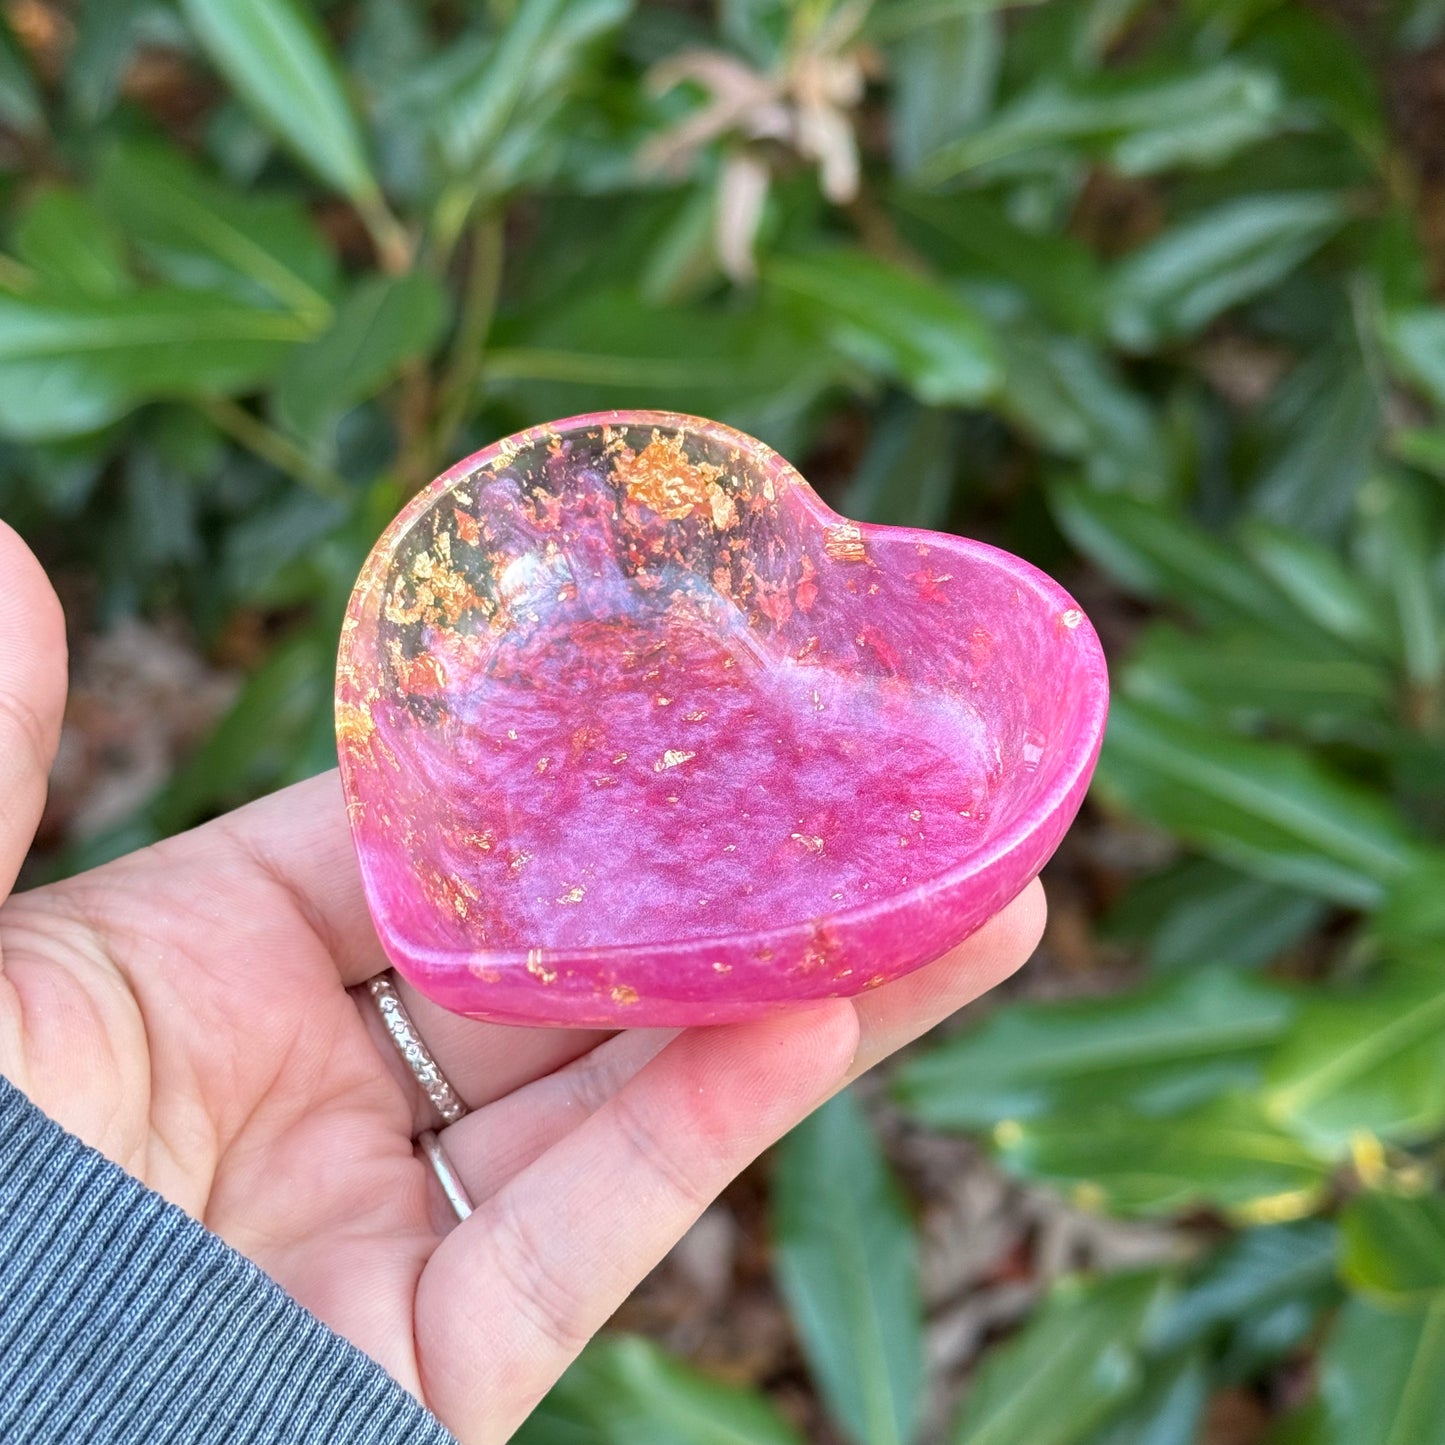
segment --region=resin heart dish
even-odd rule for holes
[[[380,539],[361,574],[343,627],[336,696],[340,762],[366,894],[382,944],[398,971],[429,997],[460,1014],[514,1023],[581,1026],[678,1025],[736,1020],[876,987],[940,956],[1001,910],[1043,866],[1076,813],[1097,757],[1107,710],[1106,666],[1094,631],[1071,597],[1031,565],[989,546],[946,534],[853,523],[832,512],[788,463],[761,443],[718,423],[669,413],[614,412],[571,418],[510,437],[460,463],[412,500]]]

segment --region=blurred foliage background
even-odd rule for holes
[[[725,418],[785,451],[845,513],[988,536],[1063,576],[1095,618],[1112,655],[1117,701],[1094,795],[1049,876],[1054,914],[1043,950],[1014,984],[799,1130],[710,1214],[527,1425],[525,1445],[926,1445],[1432,1445],[1445,1429],[1445,307],[1445,5],[1438,0],[1073,0],[1004,5],[988,0],[6,0],[0,8],[0,504],[57,576],[73,625],[75,694],[34,876],[84,866],[331,764],[331,666],[343,603],[368,546],[408,494],[457,457],[523,425],[602,406],[661,406]]]

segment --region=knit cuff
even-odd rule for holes
[[[0,1440],[9,1445],[284,1445],[456,1445],[451,1435],[381,1368],[286,1295],[268,1276],[212,1233],[50,1120],[13,1086],[0,1077]]]

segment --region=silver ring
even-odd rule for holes
[[[415,1028],[388,971],[369,980],[367,987],[390,1038],[445,1124],[455,1123],[469,1112],[469,1108],[446,1078]]]
[[[417,1141],[430,1163],[442,1189],[460,1221],[465,1221],[473,1212],[473,1207],[464,1185],[447,1156],[435,1131],[426,1130],[419,1135]]]

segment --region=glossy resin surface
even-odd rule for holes
[[[438,1003],[472,1016],[533,1024],[673,1025],[747,1018],[801,1001],[873,988],[941,955],[997,912],[1040,870],[1075,814],[1097,756],[1107,707],[1106,668],[1093,630],[1071,598],[1030,564],[985,545],[943,534],[852,524],[831,511],[782,457],[723,425],[665,413],[605,413],[562,421],[509,438],[459,464],[411,502],[382,537],[360,577],[344,627],[336,691],[339,754],[367,896],[383,945],[399,971]]]

